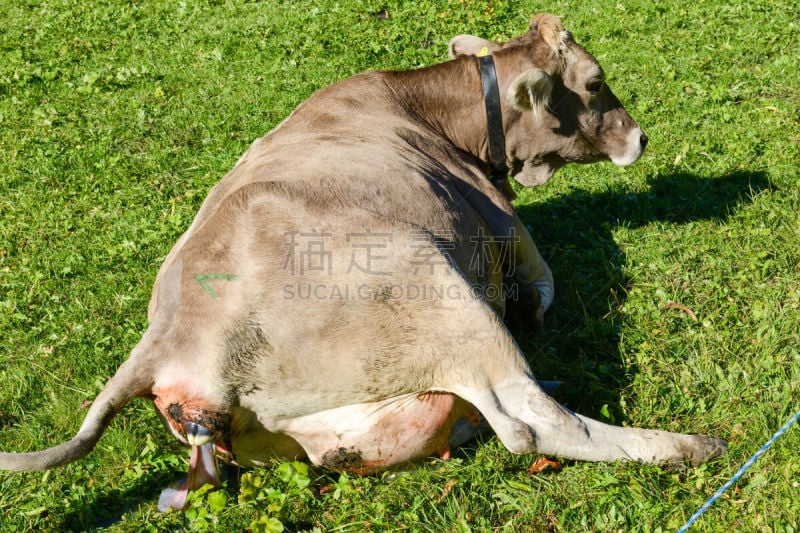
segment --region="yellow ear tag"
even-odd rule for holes
[[[476,57],[483,57],[489,55],[489,52],[488,47],[482,47],[480,51],[476,55]]]

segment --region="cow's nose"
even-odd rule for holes
[[[643,132],[640,138],[640,144],[643,150],[647,145],[649,140],[648,136],[644,133]]]

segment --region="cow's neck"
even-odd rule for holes
[[[478,63],[474,57],[465,57],[456,60],[419,70],[388,73],[392,78],[388,82],[398,102],[414,119],[419,121],[458,148],[477,158],[488,171],[490,159],[489,139],[481,79]]]

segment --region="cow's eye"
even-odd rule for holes
[[[594,80],[586,83],[586,90],[593,96],[597,95],[601,90],[603,86],[603,80]]]

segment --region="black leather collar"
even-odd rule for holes
[[[507,179],[509,170],[506,164],[506,153],[499,91],[494,62],[491,55],[486,55],[479,58],[480,71],[488,129],[489,161],[490,166],[489,177],[492,182],[496,183]]]

